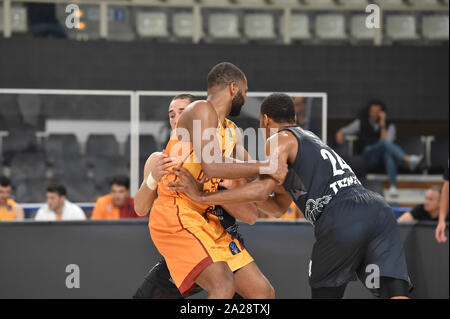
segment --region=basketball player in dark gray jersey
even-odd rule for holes
[[[266,153],[271,149],[271,143],[277,142],[276,147],[280,159],[289,165],[289,171],[282,186],[269,176],[263,175],[259,180],[234,189],[212,193],[202,193],[194,186],[195,182],[189,172],[179,167],[175,171],[181,180],[168,185],[174,190],[185,192],[192,200],[204,204],[224,205],[230,203],[256,202],[259,209],[265,213],[279,218],[294,201],[314,228],[316,240],[314,245],[310,264],[309,279],[313,298],[343,298],[346,285],[357,277],[377,296],[385,298],[407,298],[412,286],[409,278],[402,244],[393,211],[381,196],[364,188],[348,164],[334,151],[311,132],[303,130],[295,125],[295,107],[291,98],[284,94],[273,94],[263,101],[260,114],[260,124],[270,135],[270,128],[276,132],[267,140]]]

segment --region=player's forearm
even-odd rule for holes
[[[258,176],[263,168],[268,168],[268,162],[264,162],[258,161],[252,163],[246,162],[242,162],[235,159],[225,158],[223,163],[202,163],[202,168],[205,173],[207,177],[212,178],[235,179],[244,178],[254,178]]]
[[[269,197],[266,201],[256,203],[257,208],[264,212],[265,214],[278,218],[282,216],[287,210],[288,206],[286,208],[286,205],[277,200],[275,196],[274,198]]]
[[[218,205],[236,204],[241,203],[256,202],[265,201],[269,196],[273,188],[277,184],[270,179],[254,182],[237,187],[230,190],[220,191],[212,193],[202,193],[199,199],[199,203],[203,204]]]
[[[256,205],[253,203],[243,203],[238,205],[232,204],[224,205],[222,206],[229,214],[235,218],[248,224],[253,225],[256,221],[258,217],[258,211]]]
[[[134,200],[135,210],[138,216],[146,216],[149,212],[151,209],[156,196],[156,190],[152,190],[144,183],[143,183],[140,188],[136,195]]]
[[[440,203],[440,207],[439,222],[445,222],[448,214],[449,208],[449,183],[450,182],[446,181],[443,186],[442,191],[441,199]]]

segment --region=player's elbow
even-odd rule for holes
[[[147,215],[150,209],[150,208],[143,204],[139,201],[135,201],[135,205],[134,207],[135,211],[138,216],[142,217]]]

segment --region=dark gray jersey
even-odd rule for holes
[[[310,132],[297,127],[287,127],[281,131],[289,131],[297,138],[298,144],[298,151],[294,164],[289,166],[289,170],[283,185],[290,195],[298,207],[304,214],[306,219],[314,225],[327,205],[335,197],[346,188],[355,187],[362,187],[360,182],[350,167],[337,153],[321,141],[319,137]]]

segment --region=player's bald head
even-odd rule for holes
[[[215,88],[222,88],[227,86],[234,82],[237,83],[246,83],[246,77],[242,70],[233,64],[228,62],[222,62],[213,67],[209,73],[207,78],[208,86],[208,90]]]

